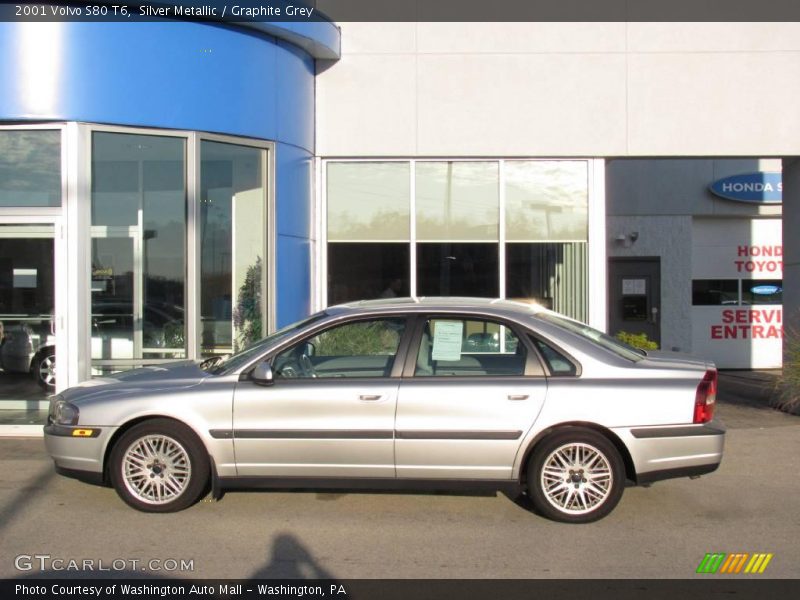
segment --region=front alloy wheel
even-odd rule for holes
[[[133,507],[146,512],[171,512],[181,510],[196,502],[204,491],[208,481],[209,462],[204,448],[191,430],[176,422],[165,419],[154,419],[133,427],[120,438],[112,451],[110,465],[112,482],[117,492],[124,501]]]
[[[620,500],[623,491],[625,471],[619,452],[605,437],[593,431],[574,428],[558,432],[544,441],[536,451],[530,464],[528,475],[529,494],[535,508],[544,515],[554,520],[576,523],[584,523],[597,520],[609,514]]]

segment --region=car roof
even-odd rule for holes
[[[428,312],[432,311],[455,312],[461,311],[513,316],[528,316],[535,315],[541,312],[546,312],[545,308],[531,301],[465,297],[402,297],[382,299],[354,301],[329,307],[324,311],[331,316],[338,316],[348,314],[380,312]]]

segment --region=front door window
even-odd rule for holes
[[[387,318],[349,323],[326,330],[284,351],[275,357],[273,364],[275,375],[278,379],[315,378],[388,377],[391,373],[396,355],[405,327],[405,318]]]

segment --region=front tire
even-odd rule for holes
[[[528,494],[537,512],[552,520],[571,523],[586,523],[598,520],[608,515],[618,503],[624,490],[625,470],[621,456],[613,444],[601,434],[587,429],[569,428],[557,432],[545,439],[536,449],[528,467]]]
[[[153,419],[136,425],[122,435],[113,447],[110,457],[110,479],[119,496],[130,506],[144,512],[166,513],[180,511],[197,502],[206,490],[209,479],[210,463],[205,449],[195,434],[185,425],[166,419]]]

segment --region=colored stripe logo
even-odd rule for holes
[[[760,574],[764,572],[774,555],[771,553],[732,553],[728,554],[724,553],[707,553],[697,568],[696,573],[701,574]]]

